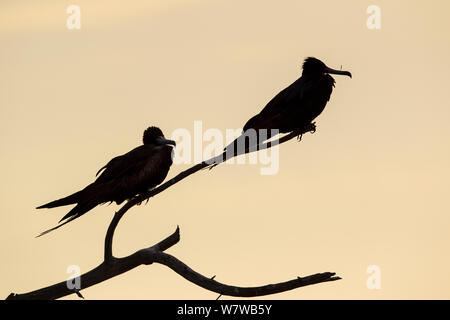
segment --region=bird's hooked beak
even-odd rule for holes
[[[327,67],[326,66],[325,73],[341,75],[345,75],[350,77],[351,78],[352,78],[352,74],[348,71],[337,70]]]
[[[161,136],[160,136],[155,139],[155,140],[157,144],[161,145],[165,145],[169,144],[175,146],[176,146],[176,142],[172,140],[169,140]]]

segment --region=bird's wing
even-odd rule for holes
[[[279,111],[283,109],[293,101],[301,100],[304,94],[305,90],[305,85],[307,85],[302,77],[294,82],[286,88],[280,92],[271,100],[268,103],[261,112],[262,115],[269,114]]]
[[[168,146],[163,146],[155,147],[145,147],[146,157],[137,156],[129,157],[127,162],[122,158],[119,165],[117,162],[111,169],[108,166],[101,176],[92,184],[92,189],[86,194],[95,194],[97,199],[101,200],[100,202],[114,201],[119,204],[123,201],[132,197],[144,191],[152,188],[161,183],[166,177],[172,163],[172,147]]]
[[[293,105],[293,101],[301,100],[304,93],[304,82],[303,78],[299,78],[293,83],[289,86],[278,93],[275,97],[270,100],[260,113],[253,117],[246,123],[244,127],[244,131],[251,128],[260,129],[272,127],[270,124],[276,125],[278,119],[282,119],[284,115],[287,111],[287,107]]]
[[[125,174],[115,177],[114,182],[118,188],[132,189],[136,186],[145,186],[147,189],[155,186],[162,182],[166,176],[172,163],[172,147],[168,146],[161,146],[149,153],[147,157],[136,162],[129,166]]]
[[[102,172],[96,181],[100,183],[107,182],[113,179],[116,179],[126,174],[131,170],[134,170],[137,165],[144,161],[151,156],[152,150],[144,145],[138,147],[123,155],[116,157],[111,160],[103,167],[97,172],[97,176],[101,172]]]
[[[121,156],[117,157],[116,157],[111,160],[104,166],[98,170],[95,176],[98,176],[100,172],[101,172],[109,166],[113,165],[113,163],[119,161],[119,159]]]

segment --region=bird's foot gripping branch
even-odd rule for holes
[[[316,132],[316,127],[315,122],[312,122],[304,127],[303,131],[306,132],[310,132],[312,134]],[[302,133],[297,136],[297,141],[299,141],[300,142],[304,133]]]

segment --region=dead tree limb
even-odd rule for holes
[[[256,287],[241,287],[226,285],[204,276],[193,270],[175,257],[164,252],[166,250],[176,244],[180,239],[179,228],[177,227],[176,231],[171,235],[162,241],[150,247],[138,251],[126,257],[120,258],[113,258],[106,260],[98,266],[80,277],[80,289],[70,289],[66,280],[65,281],[34,291],[22,294],[17,294],[11,293],[6,300],[50,300],[57,299],[72,294],[131,270],[141,265],[149,265],[153,263],[159,263],[168,267],[189,281],[205,289],[224,295],[240,297],[253,297],[273,294],[288,291],[296,288],[341,279],[331,272],[320,273],[279,283]]]
[[[189,281],[208,290],[224,295],[240,297],[253,297],[267,295],[287,291],[300,287],[325,282],[339,280],[335,273],[328,272],[302,277],[285,282],[257,287],[239,287],[223,284],[196,272],[175,257],[164,252],[180,241],[179,228],[171,235],[155,245],[138,251],[126,257],[118,258],[113,256],[112,246],[114,233],[121,218],[130,208],[152,197],[192,174],[211,165],[213,159],[220,163],[238,155],[268,148],[285,142],[304,133],[315,130],[315,126],[312,124],[304,129],[295,131],[275,141],[259,145],[256,150],[246,150],[239,154],[224,154],[196,165],[184,171],[160,186],[145,193],[141,194],[130,200],[116,212],[108,228],[105,240],[104,260],[99,266],[80,276],[80,288],[73,289],[69,288],[67,280],[62,282],[24,294],[16,294],[12,293],[6,298],[11,300],[56,299],[75,293],[80,296],[79,291],[131,270],[138,266],[159,263],[165,265]]]

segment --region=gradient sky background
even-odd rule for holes
[[[349,1],[150,1],[86,0],[62,1],[2,0],[0,6],[1,195],[0,208],[0,295],[27,292],[67,279],[66,267],[76,264],[85,272],[102,262],[104,234],[117,205],[99,207],[57,231],[38,239],[33,236],[54,225],[70,208],[37,211],[34,207],[78,190],[94,180],[95,172],[114,156],[122,154],[141,143],[142,131],[149,125],[159,125],[168,137],[177,128],[193,129],[194,120],[202,120],[204,128],[239,128],[277,93],[300,76],[302,60],[308,56],[318,57],[331,67],[351,70],[354,79],[336,76],[337,85],[325,112],[317,120],[317,133],[305,135],[300,144],[293,140],[280,147],[280,172],[274,176],[261,176],[258,165],[224,165],[197,173],[152,199],[147,205],[134,208],[121,220],[114,242],[114,255],[123,256],[159,241],[181,226],[181,242],[168,251],[197,271],[230,285],[251,286],[277,282],[318,272],[335,271],[343,280],[299,289],[265,298],[294,299],[450,299],[450,218],[449,214],[450,112],[449,96],[450,52],[449,1]],[[81,292],[88,299],[215,299],[217,295],[191,284],[165,266],[153,265],[139,268]],[[368,30],[366,8],[373,3],[382,9],[382,30]],[[66,7],[72,3],[81,6],[81,30],[68,31]],[[366,286],[368,265],[381,267],[381,290],[369,290]],[[170,178],[189,166],[173,165]]]

